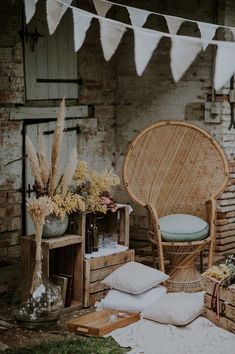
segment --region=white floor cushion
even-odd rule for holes
[[[141,312],[147,307],[160,300],[166,293],[166,288],[160,285],[157,286],[141,294],[134,295],[123,292],[116,290],[111,290],[106,296],[100,303],[97,307],[102,308],[109,309],[113,309],[129,311],[134,311]]]
[[[123,291],[132,294],[139,294],[152,288],[163,282],[169,278],[169,276],[162,272],[154,268],[149,267],[137,262],[132,261],[125,264],[117,269],[105,278],[102,282],[107,285],[112,289]]]
[[[192,321],[202,313],[204,301],[204,291],[196,293],[169,293],[163,296],[160,300],[146,308],[142,314],[144,318],[152,320],[163,324],[180,325],[186,325]]]

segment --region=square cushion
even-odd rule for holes
[[[165,295],[158,301],[151,305],[142,312],[143,317],[157,322],[165,324],[178,325],[185,325],[189,323],[201,314],[203,309],[204,299],[204,291],[196,293],[169,293]]]
[[[156,269],[149,267],[137,262],[132,261],[125,264],[117,269],[112,273],[105,278],[102,282],[110,287],[110,288],[126,292],[132,294],[139,294],[144,292],[154,287],[163,282],[169,278],[169,276],[162,272]]]
[[[144,292],[140,294],[130,294],[116,290],[110,290],[104,299],[99,303],[97,307],[107,309],[112,309],[130,311],[135,311],[140,312],[150,305],[159,301],[164,294],[166,294],[166,288],[160,285]]]

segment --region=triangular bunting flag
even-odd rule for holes
[[[196,57],[198,53],[202,50],[202,43],[190,39],[186,39],[175,37],[174,37],[170,40],[172,40],[171,55],[171,69],[173,77],[176,82],[180,79],[189,67]]]
[[[235,49],[234,45],[225,44],[227,45],[219,44],[217,44],[216,64],[215,64],[214,85],[215,90],[218,90],[222,88],[225,84],[232,76],[235,72]]]
[[[165,15],[164,17],[165,17],[168,27],[170,35],[171,34],[177,34],[179,28],[184,21],[184,20],[179,18],[175,18],[170,16]]]
[[[75,51],[78,51],[81,47],[85,39],[86,33],[90,25],[92,18],[93,17],[88,15],[90,14],[85,14],[82,12],[74,8],[71,10],[73,11],[74,31],[74,45]]]
[[[213,38],[217,29],[220,26],[216,25],[199,22],[197,22],[201,34],[201,38],[204,40],[206,40],[211,41]],[[203,49],[204,51],[207,47],[209,43],[205,42],[203,42]]]
[[[157,33],[151,33],[142,30],[140,31],[136,29],[134,30],[135,44],[135,58],[136,70],[138,75],[141,76],[145,69],[152,56],[153,52],[157,46],[159,42],[162,37],[162,35]]]
[[[142,27],[145,23],[148,17],[151,12],[130,7],[127,6],[127,10],[128,10],[131,22],[133,26],[138,27]]]
[[[71,4],[72,0],[63,0],[63,1],[66,5],[61,4],[63,3],[58,2],[55,0],[47,0],[46,6],[47,10],[47,19],[49,31],[50,35],[52,35],[55,31],[60,21],[67,9],[70,4]]]
[[[109,61],[116,50],[126,29],[125,25],[120,23],[116,23],[115,21],[101,19],[99,20],[100,24],[100,34],[102,47],[104,55],[106,61]]]
[[[96,10],[98,16],[103,17],[105,17],[107,13],[112,6],[112,3],[104,2],[100,0],[93,0],[94,6]]]
[[[36,5],[38,0],[24,0],[25,11],[26,19],[26,21],[27,25],[31,20],[35,13],[36,7]]]
[[[235,40],[235,28],[230,28],[231,31],[233,36],[234,42]]]

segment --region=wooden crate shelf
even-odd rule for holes
[[[65,308],[64,312],[76,310],[83,307],[82,301],[83,299],[83,257],[84,253],[83,244],[83,235],[63,235],[65,236],[47,239],[42,239],[42,249],[43,255],[42,266],[43,274],[49,278],[51,274],[69,274],[73,278],[72,287],[72,298],[71,305]],[[22,250],[23,272],[28,287],[30,285],[35,264],[35,258],[36,244],[33,236],[24,236],[22,239]]]

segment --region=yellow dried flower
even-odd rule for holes
[[[85,204],[82,198],[78,194],[74,194],[70,192],[68,192],[65,197],[63,197],[59,194],[58,194],[53,197],[52,196],[52,201],[53,213],[58,217],[62,219],[64,218],[67,213],[69,214],[78,210],[84,211],[85,209]]]
[[[94,211],[107,212],[107,207],[102,203],[101,196],[103,192],[110,192],[113,187],[119,185],[120,181],[119,177],[112,172],[107,170],[100,172],[97,171],[88,167],[86,162],[80,161],[78,166],[75,172],[74,179],[76,182],[82,196],[85,202],[87,211]]]

